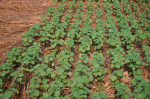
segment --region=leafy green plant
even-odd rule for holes
[[[108,50],[108,54],[109,53],[113,56],[109,59],[111,59],[111,67],[113,68],[117,68],[118,69],[124,66],[125,62],[124,64],[125,58],[123,55],[124,53],[125,55],[124,50],[125,49],[119,48],[114,48],[116,49],[112,49]]]
[[[91,91],[88,89],[88,83],[93,80],[93,76],[90,74],[92,73],[87,71],[91,70],[86,66],[85,66],[79,61],[75,64],[77,64],[77,66],[74,72],[74,76],[73,74],[74,77],[71,84],[71,89],[73,98],[86,98],[88,93]]]
[[[22,35],[23,37],[23,41],[25,46],[28,46],[32,45],[35,40],[34,39],[34,38],[39,37],[39,33],[41,25],[41,23],[37,23],[37,24],[31,27],[30,30]]]
[[[31,67],[37,63],[39,61],[41,61],[40,55],[42,52],[40,48],[40,43],[36,42],[34,42],[33,46],[30,46],[27,50],[27,52],[22,53],[23,60],[22,61],[22,65],[28,66]]]
[[[130,96],[132,96],[132,93],[131,93],[129,88],[124,84],[126,83],[120,82],[116,83],[114,86],[116,89],[117,90],[116,97],[119,96],[123,99],[130,99]]]
[[[141,71],[142,70],[137,69],[139,70],[135,71],[134,71],[133,75],[134,73],[134,78],[132,80],[132,85],[134,89],[134,91],[135,95],[134,93],[135,98],[139,98],[137,99],[142,98],[149,98],[150,96],[150,92],[149,94],[150,88],[149,90],[150,84],[149,86],[149,81],[145,81],[142,76]]]
[[[106,93],[102,91],[103,92],[94,92],[92,95],[92,99],[107,99],[107,97]]]
[[[80,48],[78,49],[82,52],[85,52],[90,50],[90,46],[92,43],[92,41],[89,36],[84,36],[80,38],[79,41],[80,42],[81,42]]]
[[[104,78],[105,71],[104,73],[105,69],[103,65],[104,65],[105,57],[101,54],[103,53],[94,52],[93,55],[94,55],[93,58],[91,65],[95,66],[92,68],[92,73],[95,79],[95,81],[103,80]]]
[[[150,62],[150,48],[148,46],[144,45],[142,47],[144,51],[146,56],[145,59],[147,61],[147,65],[150,69],[150,64],[149,66]]]
[[[136,70],[137,68],[143,64],[145,64],[141,61],[140,56],[140,55],[137,51],[139,50],[133,50],[135,51],[132,50],[130,51],[128,51],[126,55],[126,59],[125,60],[126,64],[128,64],[129,68],[133,69],[131,70]]]

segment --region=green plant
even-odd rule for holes
[[[41,23],[37,23],[37,24],[31,27],[30,30],[22,35],[23,37],[23,41],[25,46],[28,46],[32,45],[35,40],[34,39],[34,38],[39,37],[39,33],[41,25]]]
[[[40,55],[42,52],[40,48],[40,43],[36,42],[34,42],[33,46],[30,46],[27,50],[26,52],[22,53],[22,57],[23,57],[22,61],[22,65],[28,66],[31,67],[37,63],[39,61],[41,61]]]
[[[93,80],[93,76],[90,74],[92,73],[87,71],[91,70],[86,66],[85,66],[79,61],[75,64],[77,64],[77,66],[74,72],[74,76],[73,74],[74,77],[71,84],[71,89],[73,98],[86,98],[88,93],[91,91],[88,89],[88,83]]]
[[[105,69],[103,65],[104,65],[105,57],[101,54],[103,53],[94,52],[93,55],[94,55],[93,58],[91,65],[95,66],[92,68],[92,73],[96,81],[103,80],[104,78],[105,71],[104,73]]]
[[[130,96],[132,96],[132,93],[131,93],[129,88],[124,84],[126,83],[120,82],[117,83],[113,86],[115,87],[117,91],[116,96],[120,96],[121,98],[122,99],[130,99]]]
[[[92,99],[107,99],[107,97],[106,93],[102,91],[103,92],[97,93],[99,92],[94,92],[92,95]]]
[[[147,62],[147,65],[150,69],[150,64],[149,66],[150,62],[150,48],[148,46],[144,45],[142,47],[145,53],[146,57],[144,58]]]
[[[139,55],[138,50],[133,50],[135,51],[132,50],[127,52],[125,61],[126,63],[129,67],[130,68],[133,70],[135,70],[140,66],[143,64],[145,64],[141,61],[140,57],[140,53]]]
[[[141,70],[137,69],[139,70],[135,71],[134,71],[133,75],[134,73],[134,78],[132,80],[132,85],[134,89],[134,91],[135,95],[134,93],[135,98],[139,98],[137,99],[144,98],[149,98],[150,96],[150,92],[149,94],[150,88],[149,90],[150,84],[149,86],[149,81],[145,81],[145,79],[143,79],[141,72]]]

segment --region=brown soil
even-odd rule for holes
[[[9,50],[10,51],[13,47],[22,45],[22,40],[21,42],[22,37],[22,33],[24,33],[29,30],[29,28],[35,24],[36,23],[40,22],[41,18],[41,15],[45,13],[47,8],[51,5],[52,1],[53,0],[0,0],[0,36],[0,64],[5,61],[7,57],[6,54]]]

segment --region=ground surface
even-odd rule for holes
[[[22,33],[30,29],[28,28],[32,26],[36,23],[40,21],[41,15],[41,14],[45,13],[47,7],[48,8],[52,2],[52,0],[0,0],[0,64],[4,61],[6,60],[6,54],[11,48],[22,44],[21,38]]]

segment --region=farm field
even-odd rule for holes
[[[0,67],[0,99],[149,99],[150,97],[150,24],[149,16],[150,10],[148,5],[150,2],[147,0],[142,0],[138,2],[130,0],[100,0],[96,2],[91,0],[85,2],[72,0],[67,2],[54,2],[48,9],[47,13],[43,15],[42,22],[38,23],[30,28],[30,30],[23,34],[23,46],[13,48],[7,55],[8,59]]]

